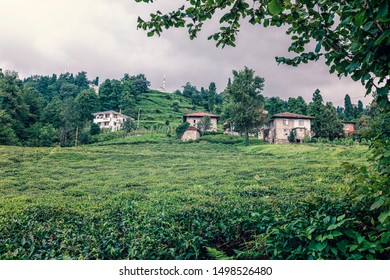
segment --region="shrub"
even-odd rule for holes
[[[183,123],[176,128],[176,135],[178,139],[181,139],[182,135],[183,135],[190,125],[188,122],[185,122]]]
[[[94,123],[92,123],[90,129],[90,133],[91,135],[95,135],[100,134],[100,128],[98,124]]]

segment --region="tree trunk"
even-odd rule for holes
[[[245,139],[244,144],[245,146],[249,146],[249,133],[247,128],[245,128]]]

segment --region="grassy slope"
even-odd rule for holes
[[[205,246],[215,247],[228,252],[238,248],[259,230],[256,217],[268,211],[282,212],[289,207],[316,196],[339,197],[346,188],[342,183],[343,173],[339,166],[345,161],[364,162],[366,147],[334,147],[323,145],[259,145],[247,147],[203,142],[197,143],[180,143],[169,140],[164,136],[151,135],[114,140],[103,145],[94,145],[75,148],[36,148],[0,147],[0,258],[57,258],[142,259],[207,258]]]
[[[183,96],[179,96],[173,93],[161,92],[152,90],[148,93],[141,94],[141,101],[137,105],[141,110],[141,123],[147,126],[164,125],[166,120],[169,120],[172,124],[176,126],[182,122],[182,115],[190,112],[199,111],[204,111],[205,109],[201,107],[191,105],[190,100]],[[174,102],[177,102],[179,106],[179,110],[176,112],[174,111],[172,106]]]

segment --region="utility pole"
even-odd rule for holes
[[[78,143],[78,125],[76,128],[76,135],[75,139],[76,137],[75,142],[75,147],[77,147]]]
[[[139,131],[140,123],[139,125],[140,119],[140,110],[139,108],[138,115],[138,123],[137,128]]]

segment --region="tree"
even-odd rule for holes
[[[99,125],[95,123],[91,123],[90,129],[90,133],[91,135],[95,135],[100,134],[100,129]]]
[[[128,133],[135,130],[136,128],[136,126],[134,122],[130,119],[126,120],[123,124],[123,130],[124,130]]]
[[[4,116],[9,116],[12,129],[16,135],[17,139],[22,141],[27,139],[26,129],[30,123],[30,118],[29,109],[24,99],[23,87],[22,83],[19,79],[17,73],[13,71],[6,71],[3,73],[0,68],[0,110],[4,110]]]
[[[14,130],[13,129],[11,124],[12,122],[12,118],[8,115],[6,111],[0,109],[0,145],[15,145],[19,144],[19,141]]]
[[[363,104],[361,100],[359,100],[358,103],[356,113],[355,118],[358,119],[364,114],[364,109]]]
[[[92,120],[93,118],[92,112],[93,113],[94,113],[100,110],[100,101],[96,95],[93,89],[88,89],[80,92],[75,99],[75,100],[78,104],[78,106],[80,110],[80,115],[81,119],[86,120]]]
[[[87,73],[84,71],[82,71],[77,74],[75,78],[75,84],[78,88],[79,91],[85,90],[89,88],[89,82],[87,77]]]
[[[264,106],[264,98],[261,94],[264,87],[264,78],[254,75],[254,71],[246,67],[242,70],[238,71],[233,70],[233,81],[226,91],[227,95],[226,99],[226,103],[224,107],[224,113],[225,119],[234,124],[234,126],[245,133],[245,146],[249,145],[249,131],[254,128],[256,128],[262,124],[262,113]]]
[[[197,127],[202,134],[203,136],[205,132],[205,131],[209,130],[211,127],[212,126],[211,119],[209,116],[205,116],[200,120],[198,121],[197,126]]]
[[[211,114],[212,113],[214,112],[214,108],[216,104],[216,94],[217,96],[216,86],[214,82],[211,82],[208,89],[208,110]]]
[[[312,128],[315,137],[320,138],[318,137],[326,138],[332,140],[342,135],[342,123],[338,120],[336,110],[333,105],[329,101],[325,106],[323,103],[323,99],[318,89],[313,93],[313,97],[312,102],[308,105],[308,111],[309,115],[315,118],[312,122]]]
[[[390,18],[388,0],[364,1],[301,0],[295,1],[261,0],[254,1],[252,5],[242,0],[234,1],[189,1],[176,10],[166,14],[159,11],[151,14],[151,18],[148,22],[138,17],[138,28],[149,31],[147,36],[160,35],[164,29],[175,27],[182,27],[187,28],[191,39],[196,38],[204,23],[218,14],[222,15],[219,21],[221,25],[220,31],[208,37],[217,42],[217,46],[223,45],[235,46],[236,37],[241,27],[240,21],[247,19],[252,25],[261,24],[265,27],[288,25],[287,34],[291,36],[292,42],[288,50],[297,54],[294,58],[276,57],[277,62],[295,66],[310,61],[317,61],[320,57],[324,57],[331,73],[335,72],[340,76],[350,76],[355,81],[360,80],[366,87],[368,95],[375,87],[377,104],[382,107],[389,107],[389,101],[388,97],[390,82],[388,75],[388,71],[390,40]],[[134,0],[138,2],[154,2],[151,0]],[[316,41],[313,48],[309,44]]]
[[[288,141],[291,143],[294,143],[295,141],[295,135],[293,131],[290,131],[290,133],[288,137]]]
[[[350,96],[347,93],[344,99],[344,119],[347,121],[351,121],[354,117],[354,109],[352,105]]]
[[[269,114],[272,115],[280,113],[285,112],[288,110],[288,106],[286,101],[283,100],[279,97],[273,97],[269,98],[266,98],[265,107],[266,110],[268,110]]]

